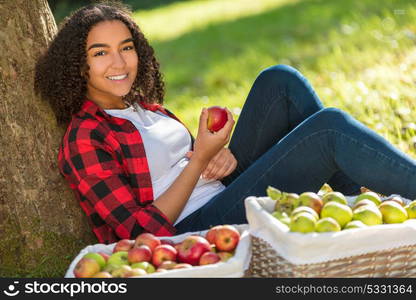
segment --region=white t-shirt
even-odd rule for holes
[[[131,121],[139,131],[142,138],[150,171],[152,183],[154,198],[155,199],[165,192],[189,162],[185,155],[191,148],[191,138],[189,132],[181,123],[170,117],[158,111],[154,112],[144,109],[140,105],[136,104],[125,109],[105,109],[106,113],[113,116]],[[226,188],[219,180],[205,180],[201,176],[183,210],[174,225],[208,202],[214,196]]]

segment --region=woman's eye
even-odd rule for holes
[[[122,49],[124,50],[131,50],[135,48],[132,46],[127,46]]]
[[[100,51],[98,52],[97,52],[93,55],[96,56],[101,56],[105,54],[105,51]]]

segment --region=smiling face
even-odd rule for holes
[[[105,109],[117,109],[126,108],[121,98],[128,94],[137,75],[138,59],[137,53],[134,45],[131,33],[124,23],[120,21],[106,21],[96,24],[90,31],[87,38],[87,63],[89,67],[87,83],[87,97],[101,107]]]

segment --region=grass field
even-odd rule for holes
[[[253,81],[261,70],[274,64],[287,64],[295,67],[305,74],[316,90],[325,106],[331,106],[343,109],[412,156],[416,158],[416,48],[416,5],[413,0],[349,0],[345,1],[323,0],[206,0],[177,3],[157,9],[135,13],[135,18],[154,48],[164,74],[167,88],[165,105],[172,110],[196,133],[201,108],[213,105],[219,105],[231,108],[237,119]]]

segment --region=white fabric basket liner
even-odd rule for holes
[[[318,263],[360,255],[383,250],[388,250],[403,246],[416,245],[416,219],[399,224],[387,224],[371,226],[364,228],[344,230],[338,232],[318,233],[311,233],[305,234],[294,232],[290,232],[288,227],[269,214],[274,211],[275,201],[267,197],[256,197],[252,196],[245,199],[245,204],[250,234],[265,241],[270,244],[275,251],[282,257],[293,264],[307,264]],[[347,197],[349,204],[353,203],[355,197]],[[402,198],[407,203],[411,201]]]
[[[248,230],[248,224],[242,224],[238,225],[232,225],[239,230],[241,237],[238,245],[233,256],[228,261],[204,266],[197,266],[187,269],[170,270],[166,272],[154,273],[138,277],[137,278],[145,277],[149,278],[150,277],[178,278],[217,277],[243,277],[245,270],[248,268],[251,256],[251,242]],[[90,245],[81,250],[79,253],[71,263],[65,275],[65,278],[74,278],[73,270],[80,259],[86,254],[90,252],[102,252],[111,255],[116,242],[111,244],[98,244]],[[208,230],[191,232],[171,237],[157,237],[160,239],[172,240],[175,244],[183,240],[190,235],[198,235],[205,236]]]

